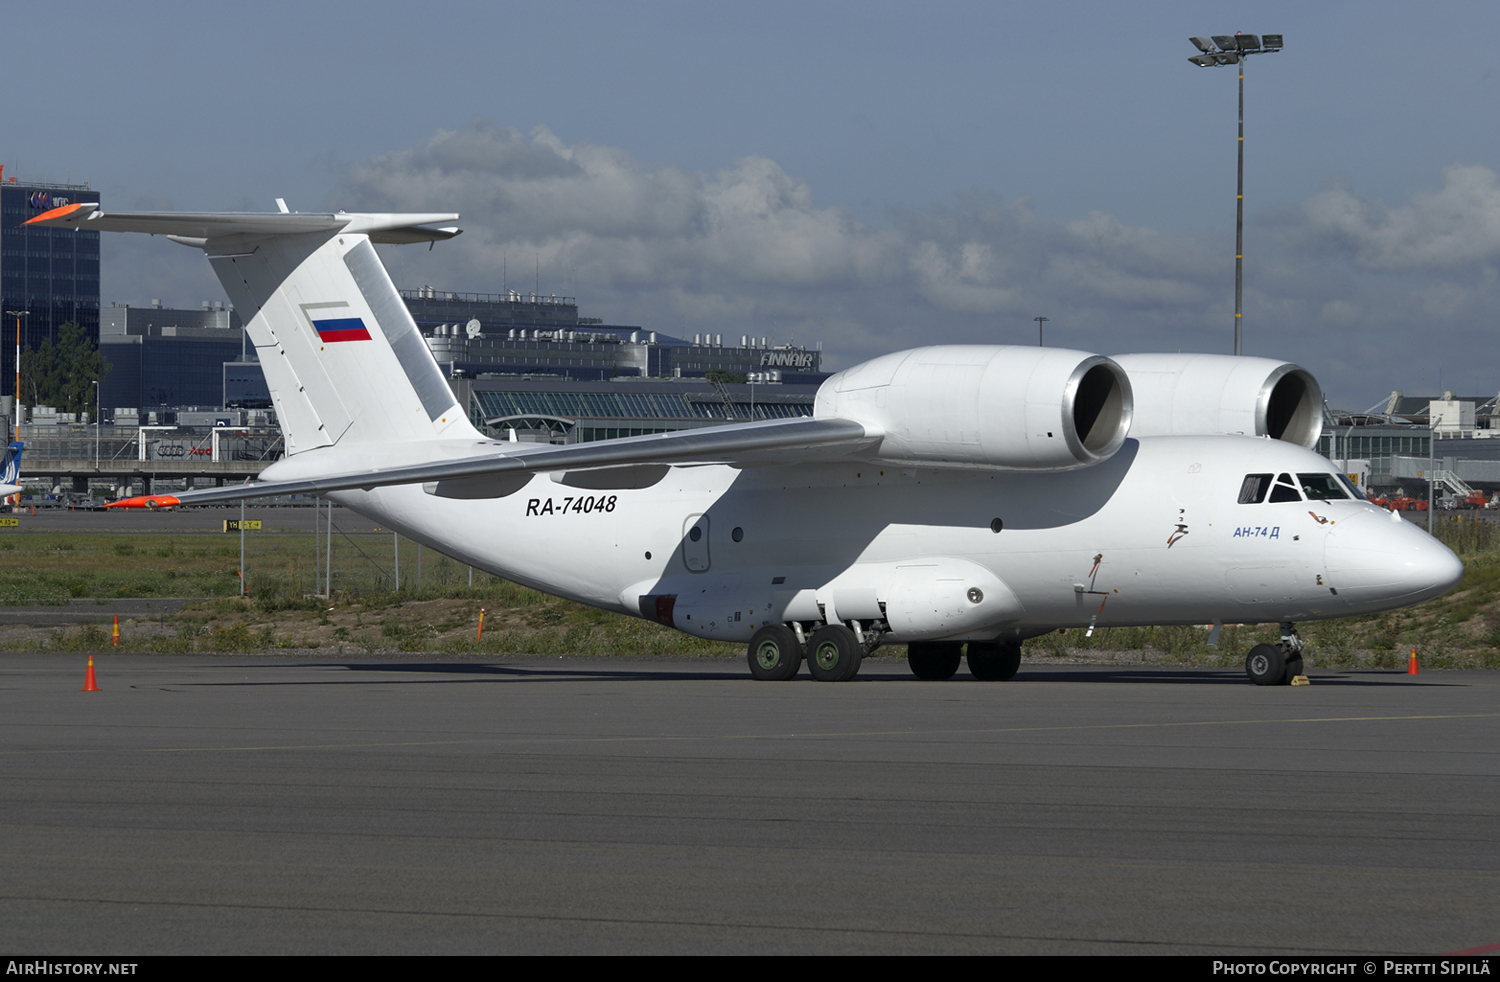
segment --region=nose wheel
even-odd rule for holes
[[[1253,683],[1263,686],[1290,685],[1293,679],[1303,673],[1302,641],[1291,623],[1282,623],[1282,642],[1275,645],[1263,644],[1253,647],[1247,655],[1245,665],[1246,674]]]

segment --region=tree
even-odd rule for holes
[[[58,329],[56,340],[46,339],[34,350],[29,347],[22,354],[22,392],[31,396],[31,405],[50,405],[62,412],[95,412],[94,381],[101,381],[110,368],[84,328],[69,321]]]

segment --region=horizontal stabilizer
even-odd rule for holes
[[[171,497],[185,505],[294,494],[320,494],[334,491],[450,481],[508,474],[575,471],[632,465],[706,463],[743,465],[824,461],[871,446],[882,436],[851,420],[799,418],[695,429],[590,443],[517,449],[495,454],[292,481],[263,482],[186,492]],[[115,504],[131,508],[133,498]]]
[[[229,236],[267,237],[322,232],[328,234],[343,232],[368,234],[373,242],[397,244],[447,240],[461,233],[456,227],[426,228],[421,226],[452,222],[459,217],[456,213],[372,214],[358,213],[202,213],[180,212],[103,212],[96,203],[76,203],[53,209],[28,220],[25,225],[172,236],[178,239],[208,241]]]

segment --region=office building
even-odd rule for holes
[[[50,209],[73,203],[100,201],[100,194],[87,186],[25,181],[5,175],[0,167],[0,311],[28,311],[20,320],[21,344],[34,349],[45,339],[54,339],[62,325],[71,321],[83,327],[90,341],[98,340],[100,295],[99,231],[27,227],[24,223]],[[8,394],[13,386],[16,317],[6,315],[0,323],[0,387]]]

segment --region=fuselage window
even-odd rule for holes
[[[1292,502],[1302,501],[1302,498],[1289,474],[1283,473],[1278,478],[1271,490],[1270,499],[1271,503]]]
[[[1349,496],[1339,482],[1336,475],[1328,473],[1298,473],[1301,490],[1308,500],[1346,500]]]
[[[1263,502],[1270,487],[1272,479],[1272,475],[1268,473],[1262,474],[1250,474],[1245,476],[1239,495],[1238,503],[1243,504]]]

